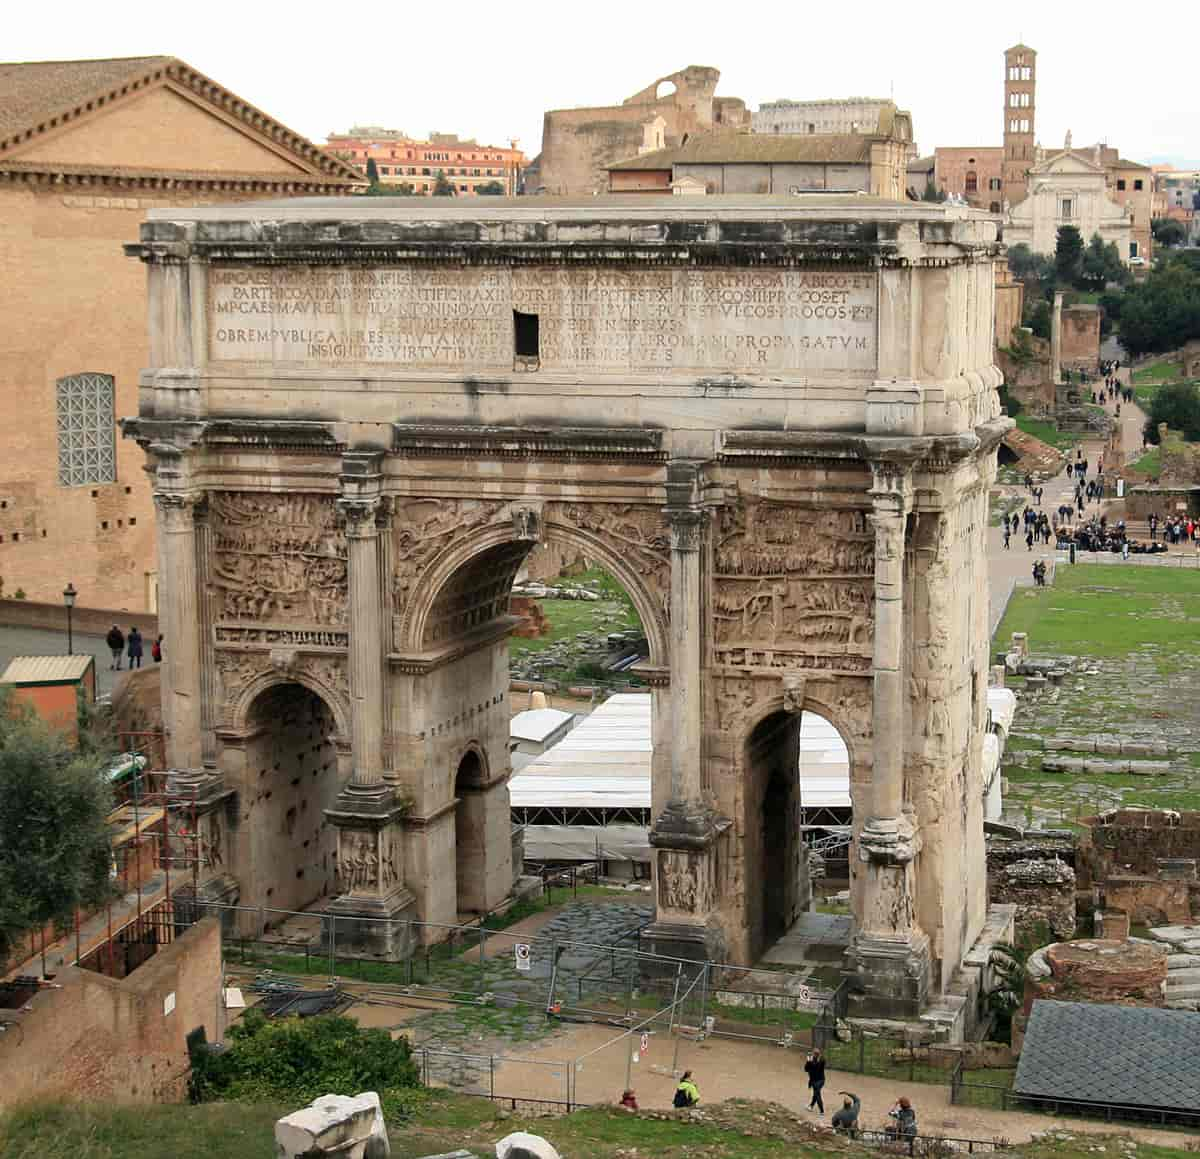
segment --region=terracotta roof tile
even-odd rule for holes
[[[872,137],[868,135],[719,133],[694,136],[684,145],[641,155],[608,166],[608,170],[668,170],[675,164],[697,163],[730,164],[757,163],[823,163],[854,164],[868,161]]]
[[[16,138],[42,131],[55,118],[73,117],[85,111],[88,102],[98,102],[127,86],[157,83],[168,72],[174,81],[206,97],[215,94],[217,101],[256,130],[267,134],[318,172],[311,179],[323,182],[363,183],[362,175],[354,167],[328,153],[227,90],[177,58],[168,55],[90,60],[29,62],[0,62],[0,151]]]
[[[36,128],[54,117],[71,112],[103,92],[118,88],[172,63],[172,57],[157,56],[97,60],[26,62],[0,62],[0,140]]]

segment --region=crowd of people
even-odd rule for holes
[[[888,1122],[882,1131],[885,1135],[897,1141],[912,1140],[918,1135],[916,1113],[909,1098],[900,1095],[887,1113]],[[804,1067],[811,1096],[809,1108],[823,1115],[825,1110],[822,1095],[826,1079],[826,1061],[821,1049],[815,1049],[807,1055]],[[843,1098],[842,1106],[832,1113],[831,1124],[836,1130],[854,1137],[858,1134],[862,1104],[859,1095],[849,1091],[839,1091]],[[700,1093],[692,1071],[685,1069],[674,1092],[672,1106],[682,1109],[697,1106],[700,1102]],[[627,1088],[622,1093],[618,1106],[633,1113],[640,1109],[635,1088]]]

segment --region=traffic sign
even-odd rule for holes
[[[529,971],[531,968],[531,946],[526,943],[515,943],[514,948],[515,968],[520,971]]]

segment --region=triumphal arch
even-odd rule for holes
[[[204,895],[291,910],[322,900],[398,954],[428,926],[496,905],[512,888],[507,637],[512,579],[535,544],[558,540],[605,567],[625,585],[645,626],[653,704],[653,831],[657,913],[644,944],[662,953],[750,963],[795,920],[809,900],[796,779],[800,712],[821,713],[847,741],[855,810],[852,885],[854,934],[845,959],[862,1010],[912,1015],[945,991],[986,920],[981,769],[988,662],[985,533],[997,442],[1004,432],[992,359],[993,267],[1000,252],[994,222],[961,207],[816,196],[725,198],[346,200],[152,212],[131,252],[148,267],[152,356],[127,433],[145,446],[156,489],[165,634],[164,711],[176,781],[199,801]]]

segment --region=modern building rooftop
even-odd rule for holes
[[[1034,1001],[1014,1084],[1016,1093],[1069,1103],[1136,1106],[1146,1109],[1170,1109],[1181,1112],[1200,1112],[1200,1013],[1141,1006],[1038,1000]]]

